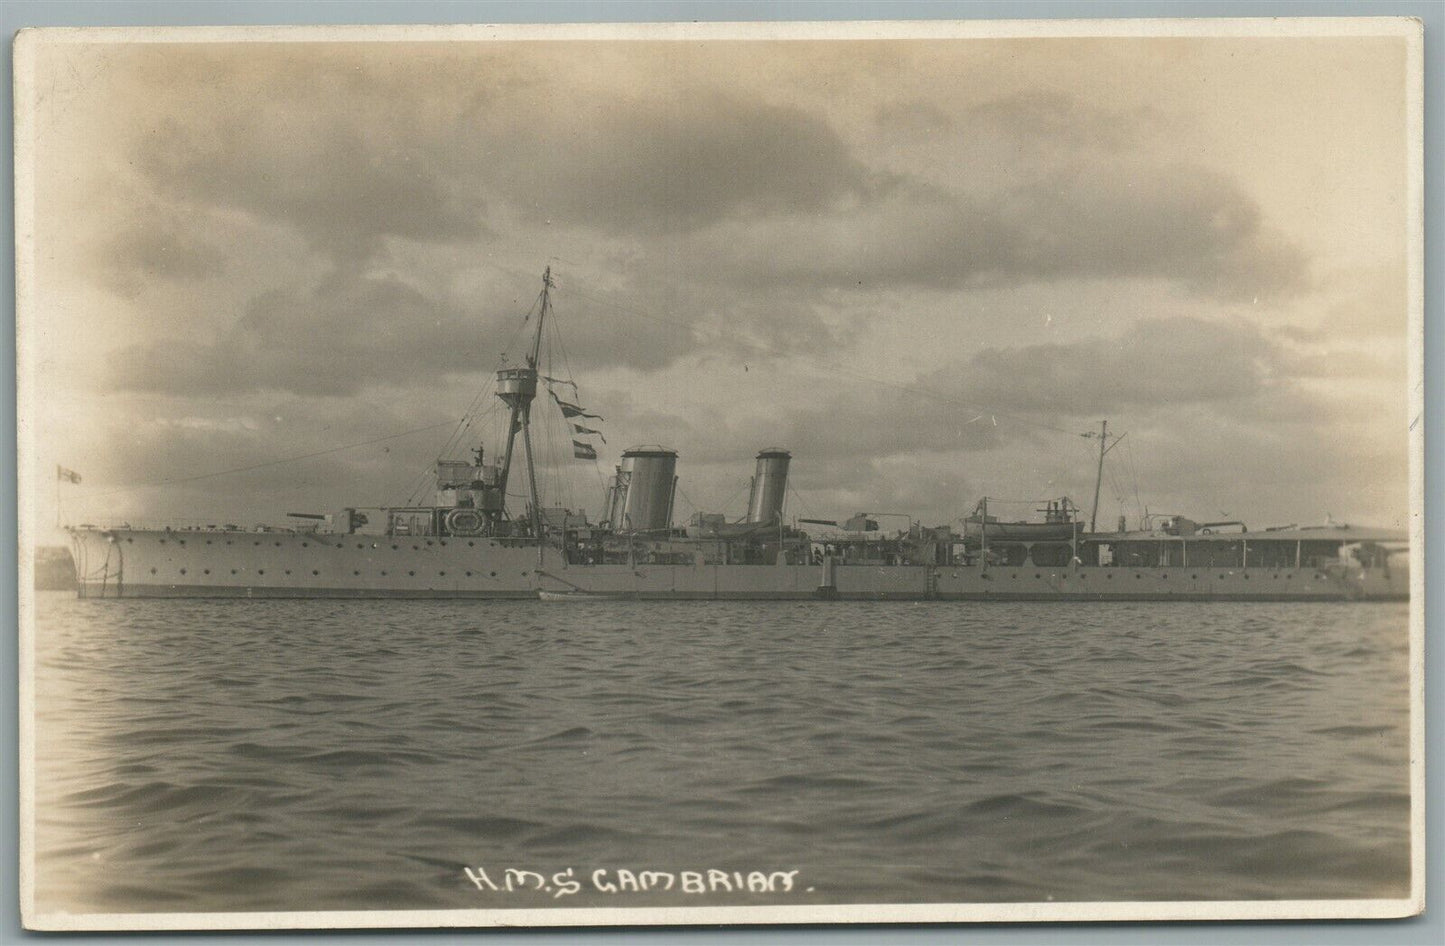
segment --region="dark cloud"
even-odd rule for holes
[[[271,390],[318,396],[345,396],[381,384],[429,383],[451,373],[478,371],[495,365],[500,325],[452,303],[441,301],[395,279],[347,272],[334,272],[314,288],[269,290],[252,298],[237,321],[212,341],[175,338],[123,347],[111,356],[109,383],[119,389],[199,397]]]
[[[686,264],[703,279],[816,288],[962,288],[1065,279],[1160,278],[1201,296],[1240,298],[1290,293],[1307,281],[1302,251],[1269,229],[1255,201],[1234,180],[1203,168],[1161,164],[1128,147],[1157,119],[1150,111],[1114,112],[1059,93],[1025,91],[973,105],[955,119],[924,98],[878,108],[874,132],[885,138],[900,124],[931,136],[951,126],[1008,142],[1032,142],[1033,163],[979,191],[967,167],[930,169],[930,179],[952,178],[955,189],[863,162],[859,145],[818,113],[687,82],[623,95],[539,74],[519,79],[512,63],[447,61],[437,80],[463,82],[465,91],[435,102],[412,77],[387,82],[388,70],[319,54],[313,62],[287,59],[269,76],[237,64],[237,81],[264,88],[268,97],[255,103],[216,91],[159,98],[130,149],[152,188],[192,209],[226,208],[291,228],[342,265],[370,260],[390,237],[452,247],[481,245],[547,224],[629,242]],[[197,97],[218,107],[196,113]]]
[[[347,505],[403,504],[451,430],[448,415],[435,404],[337,399],[255,397],[238,400],[186,401],[146,396],[137,415],[96,415],[89,420],[93,448],[107,458],[103,468],[86,471],[94,515],[178,515],[213,522],[280,522],[285,511],[330,512]]]
[[[148,131],[130,142],[137,162],[157,190],[203,205],[233,208],[298,229],[319,249],[348,258],[364,257],[385,235],[437,242],[478,239],[486,233],[487,199],[505,203],[515,215],[625,234],[686,232],[722,219],[780,212],[815,212],[862,199],[890,182],[890,176],[866,169],[827,122],[798,108],[743,99],[711,88],[673,88],[658,96],[626,95],[572,89],[538,75],[519,80],[508,65],[483,54],[468,70],[454,61],[437,73],[436,82],[465,82],[467,91],[429,102],[436,89],[417,85],[415,74],[391,84],[381,72],[320,55],[311,63],[290,58],[264,77],[241,65],[220,70],[267,92],[264,102],[246,102],[213,90],[215,113],[195,114],[195,96],[159,96]]]
[[[518,206],[535,205],[552,219],[576,221],[609,231],[656,233],[687,232],[724,219],[830,211],[865,199],[889,186],[892,176],[866,169],[824,119],[796,108],[740,99],[718,92],[685,93],[686,99],[622,101],[553,119],[528,135],[516,128],[494,143],[493,153],[510,166],[502,187]]]
[[[266,290],[249,299],[239,317],[213,338],[174,336],[126,345],[112,354],[103,384],[119,389],[197,397],[263,391],[315,396],[349,396],[379,386],[427,388],[450,375],[489,374],[505,353],[516,363],[524,354],[533,324],[522,319],[541,282],[520,276],[490,281],[466,301],[452,298],[439,288],[348,270],[333,270],[315,285]],[[588,372],[620,367],[655,372],[687,357],[723,358],[739,362],[773,360],[794,352],[843,343],[848,331],[823,322],[817,302],[788,293],[753,296],[701,290],[683,295],[654,285],[615,299],[609,291],[573,291],[567,277],[560,277],[541,355],[544,373],[585,376]]]
[[[743,363],[756,363],[848,345],[858,325],[851,319],[836,319],[828,301],[812,291],[770,286],[760,288],[713,282],[700,273],[698,283],[682,286],[646,282],[641,278],[627,282],[625,292],[577,287],[577,281],[564,276],[557,297],[558,324],[565,328],[567,352],[578,367],[625,366],[647,371],[659,369],[687,357]]]
[[[97,265],[95,273],[105,284],[121,295],[134,298],[156,279],[177,283],[195,282],[221,275],[225,268],[225,255],[192,227],[158,215],[145,222],[138,221],[108,236],[91,254]]]
[[[201,207],[240,210],[263,222],[284,225],[302,234],[314,248],[343,261],[364,260],[389,236],[440,243],[481,238],[485,234],[484,209],[477,195],[455,187],[433,164],[425,148],[399,130],[378,137],[364,134],[364,111],[352,118],[318,114],[309,109],[252,105],[184,125],[173,119],[138,144],[138,164],[158,192]]]
[[[708,462],[746,455],[764,443],[780,442],[801,454],[832,461],[850,458],[978,452],[1090,428],[1097,418],[1150,415],[1160,410],[1208,405],[1235,418],[1253,413],[1255,403],[1299,405],[1293,377],[1281,374],[1279,345],[1250,324],[1188,318],[1144,319],[1121,335],[1066,344],[1052,343],[980,350],[962,362],[912,378],[896,379],[841,376],[819,381],[819,397],[805,404],[779,404],[772,416],[710,423],[690,454]],[[695,428],[662,423],[687,435]],[[617,418],[633,429],[646,429],[627,418]]]
[[[753,228],[727,227],[712,236],[710,245],[719,263],[741,276],[824,286],[968,288],[1064,279],[1153,278],[1168,280],[1200,294],[1231,299],[1296,292],[1306,280],[1306,260],[1301,250],[1263,226],[1257,204],[1226,177],[1197,168],[1096,164],[1059,172],[1018,185],[993,197],[961,197],[935,187],[898,188],[874,203],[839,214],[773,219]]]
[[[793,451],[795,482],[813,505],[832,513],[897,507],[943,521],[984,495],[1085,495],[1093,484],[1095,443],[1079,436],[1109,417],[1112,431],[1129,433],[1128,446],[1110,459],[1103,516],[1140,513],[1139,504],[1185,512],[1232,513],[1318,521],[1330,507],[1320,506],[1362,464],[1389,469],[1400,460],[1400,449],[1381,448],[1381,431],[1389,427],[1377,400],[1337,390],[1351,379],[1379,385],[1373,360],[1300,357],[1251,323],[1182,317],[1147,319],[1114,336],[1080,341],[983,349],[955,365],[892,384],[830,379],[805,403],[779,403],[771,416],[705,418],[700,424],[664,417],[651,419],[652,428],[670,430],[688,476],[723,481],[727,471],[744,476],[753,453],[764,444],[779,444]],[[1320,436],[1320,430],[1358,430],[1347,445]],[[629,429],[648,429],[623,413],[615,419]],[[1323,391],[1315,385],[1322,372],[1339,383]]]
[[[1025,149],[1056,148],[1060,145],[1115,150],[1138,141],[1144,134],[1157,130],[1162,123],[1160,114],[1148,108],[1121,111],[1085,102],[1073,96],[1050,90],[1025,90],[994,98],[969,107],[963,114],[962,121],[973,132],[1002,135],[1021,143]]]
[[[1240,402],[1279,389],[1284,383],[1278,372],[1280,346],[1251,323],[1184,318],[1142,319],[1119,336],[1086,340],[1070,344],[1047,343],[1004,349],[992,348],[979,351],[958,368],[935,372],[924,380],[925,385],[954,391],[961,402],[985,405],[1008,405],[1017,410],[1072,417],[1089,417],[1132,412],[1167,404]]]

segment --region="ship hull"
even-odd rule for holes
[[[1263,568],[1231,569],[999,566],[979,567],[841,564],[730,565],[569,564],[558,550],[502,540],[348,536],[281,532],[161,531],[116,529],[74,532],[80,597],[537,599],[541,593],[647,600],[810,600],[1105,601],[1331,601],[1408,599],[1409,580],[1404,569]]]

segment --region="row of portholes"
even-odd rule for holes
[[[1108,580],[1112,580],[1115,575],[1111,572],[1106,572],[1104,577]],[[1078,578],[1085,581],[1088,577],[1088,573],[1079,573]],[[1240,577],[1247,581],[1251,578],[1250,574],[1242,573]],[[1226,573],[1221,573],[1219,578],[1226,581],[1230,576]],[[1062,580],[1069,579],[1069,573],[1057,575]],[[1170,575],[1166,572],[1159,575],[1159,579],[1167,579]],[[1280,573],[1271,574],[1270,578],[1276,580],[1280,578]],[[1141,580],[1146,576],[1140,573],[1135,573],[1135,578]],[[1043,574],[1035,572],[1034,579],[1043,579]],[[1198,580],[1200,576],[1196,573],[1190,575],[1191,580]],[[1318,573],[1314,575],[1315,580],[1322,580],[1324,576]],[[1287,580],[1292,580],[1293,575],[1286,573],[1283,577]],[[1019,574],[1015,572],[1011,574],[1011,579],[1019,579]]]
[[[183,576],[188,575],[188,568],[179,568],[179,574]],[[498,578],[498,572],[492,570],[487,577]],[[438,577],[444,577],[448,574],[444,569],[438,572]],[[464,573],[466,577],[474,577],[474,572],[469,570]],[[158,574],[158,568],[153,567],[149,570],[152,575]],[[413,569],[407,572],[408,577],[415,577],[416,573]],[[258,569],[257,574],[262,576],[266,574],[266,569]],[[352,575],[359,577],[362,573],[358,570],[353,570]],[[203,569],[203,575],[211,575],[211,569]],[[284,569],[284,575],[292,575],[292,569]],[[311,575],[320,576],[320,570],[312,570]],[[380,576],[388,576],[388,571],[381,569]],[[229,574],[234,575],[238,574],[238,569],[231,569]],[[528,572],[522,572],[521,577],[527,577]]]
[[[447,546],[447,542],[443,539],[436,543],[431,540],[426,540],[424,545],[429,546],[437,544],[443,547]],[[186,539],[177,539],[178,544],[182,546],[186,545]],[[467,547],[475,547],[475,541],[467,540]],[[366,547],[364,543],[356,543],[356,549],[362,549]],[[394,550],[399,550],[401,546],[393,543],[390,547]],[[259,546],[263,543],[259,540],[253,540],[253,546]],[[133,544],[135,538],[127,536],[126,541]],[[280,548],[283,543],[276,540],[273,545]],[[234,544],[233,540],[227,539],[224,544],[229,545]],[[420,550],[421,546],[413,544],[412,550]],[[160,539],[158,544],[167,544],[167,539]],[[213,540],[207,539],[204,544],[209,545],[213,544]],[[309,547],[309,542],[303,541],[301,547]],[[340,549],[345,547],[343,543],[338,543],[336,548]],[[320,542],[316,543],[322,547],[327,547],[327,543]],[[488,547],[496,547],[496,542],[489,542]],[[371,543],[373,548],[378,547],[375,543]]]

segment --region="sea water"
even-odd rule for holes
[[[36,899],[38,908],[104,912],[631,906],[1402,897],[1409,888],[1407,609],[1403,604],[1199,603],[878,603],[87,600],[41,594],[36,632]]]

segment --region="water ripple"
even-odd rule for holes
[[[734,893],[717,902],[904,902],[1404,896],[1409,882],[1405,607],[1392,605],[815,603],[621,603],[564,609],[531,602],[83,601],[54,594],[40,598],[36,685],[38,898],[42,906],[106,911],[488,907],[461,868],[591,869],[799,869],[815,892],[788,897]],[[507,904],[538,907],[558,902],[541,895]]]

